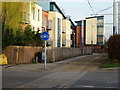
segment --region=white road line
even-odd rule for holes
[[[86,70],[85,72],[81,72],[71,79],[71,80],[67,82],[63,85],[58,88],[68,88],[78,80],[84,76],[87,72]]]

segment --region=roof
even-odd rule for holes
[[[103,16],[94,16],[92,17],[87,17],[86,19],[96,18],[101,17],[105,17]]]
[[[87,21],[85,20],[78,20],[80,21],[75,21],[75,23],[80,23],[78,22]]]
[[[67,18],[61,10],[58,5],[54,2],[50,2],[50,4],[54,4],[55,6],[62,15],[65,20]],[[75,26],[72,20],[71,19],[70,17],[69,20],[71,23],[73,28],[75,28]]]
[[[54,4],[55,6],[62,15],[64,18],[65,19],[66,18],[62,11],[61,10],[55,2],[50,2],[50,4]]]
[[[74,28],[75,30],[75,25],[71,19],[70,17],[69,20],[71,22],[73,30]]]

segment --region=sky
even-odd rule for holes
[[[112,7],[107,10],[97,13],[97,14],[102,15],[106,16],[105,17],[105,37],[106,41],[108,39],[110,35],[112,35],[113,32],[112,31],[113,15],[105,15],[108,14],[112,14],[113,10],[113,0],[89,0],[90,3],[92,7],[92,8],[91,10],[89,3],[88,5],[88,0],[53,0],[51,1],[55,1],[60,8],[62,9],[65,14],[65,15],[69,15],[70,17],[73,21],[82,20],[86,18],[87,17],[91,16],[91,14],[93,14],[101,10],[105,9],[109,7]],[[92,10],[93,8],[93,12]]]

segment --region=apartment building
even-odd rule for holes
[[[72,33],[71,29],[72,31],[71,26],[71,22],[70,20],[72,19],[68,19],[61,10],[58,5],[54,2],[40,2],[38,3],[41,7],[42,5],[43,10],[47,12],[48,12],[48,20],[50,25],[51,23],[51,28],[52,29],[48,30],[49,35],[50,33],[50,38],[47,42],[49,43],[49,46],[58,47],[71,47],[71,41],[72,43],[71,38],[71,33],[72,35],[71,31]]]
[[[88,46],[93,44],[94,45],[100,45],[104,44],[104,16],[97,16],[93,17],[87,17],[86,20],[74,21],[77,23],[76,30],[76,47],[81,47],[84,42],[84,45],[88,45]]]

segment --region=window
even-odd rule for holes
[[[105,29],[101,28],[98,28],[97,34],[99,35],[103,35],[103,30]]]
[[[33,6],[33,21],[35,18],[35,8]]]
[[[35,31],[35,27],[33,25],[33,31]]]
[[[40,28],[37,28],[37,31],[40,31]]]
[[[51,29],[52,29],[52,20],[49,20],[48,24],[48,28]]]
[[[98,25],[99,26],[103,26],[104,24],[104,23],[103,19],[99,19],[98,22],[97,26]]]
[[[47,17],[45,15],[42,21],[42,26],[46,28],[47,24]]]
[[[61,41],[61,19],[58,18],[57,20],[58,30],[58,38],[57,43],[57,47],[60,47]]]
[[[40,21],[40,9],[38,9],[38,21]]]
[[[58,30],[62,29],[61,28],[61,19],[58,18]]]

